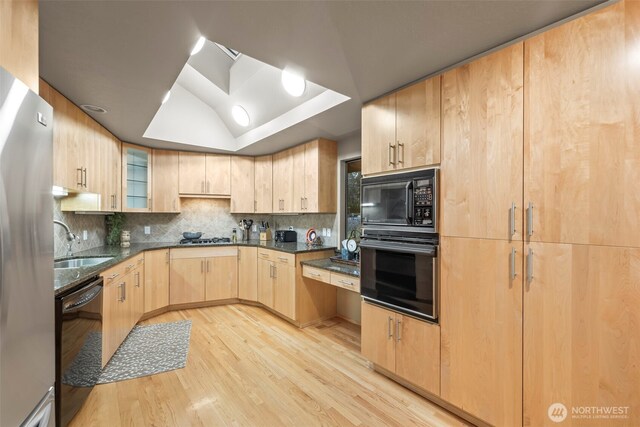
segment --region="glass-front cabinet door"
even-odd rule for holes
[[[122,152],[123,158],[123,203],[122,203],[124,211],[142,212],[151,210],[151,161],[152,151],[143,147],[131,146],[124,143]]]

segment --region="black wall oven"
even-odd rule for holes
[[[417,238],[409,236],[378,236],[378,238],[365,234],[365,238],[361,242],[361,294],[365,300],[409,315],[437,323],[438,317],[438,240],[437,235],[433,235],[428,238]]]

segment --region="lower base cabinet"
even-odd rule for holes
[[[438,325],[423,321],[391,311],[369,303],[362,302],[361,321],[362,325],[361,334],[361,349],[363,356],[375,364],[430,393],[436,395],[440,395],[440,329]]]
[[[237,253],[232,255],[206,258],[205,300],[210,301],[223,300],[227,299],[238,298],[238,268]]]
[[[169,294],[170,266],[169,249],[159,250],[149,251],[145,252],[145,268],[144,275],[145,281],[144,288],[144,314],[169,306]]]
[[[296,259],[295,255],[289,254],[285,254],[276,251],[263,249],[258,249],[257,253],[258,257],[258,302],[293,320],[297,320],[296,305]]]
[[[171,250],[170,282],[170,297],[169,301],[170,305],[182,304],[200,302],[204,301],[205,297],[205,258],[178,258],[174,259],[175,251]]]
[[[258,275],[257,288],[257,301],[265,306],[274,309],[274,294],[275,280],[273,270],[275,263],[267,259],[257,259],[258,269],[257,277]]]
[[[238,247],[238,298],[249,301],[257,302],[258,298],[258,272],[257,247]]]

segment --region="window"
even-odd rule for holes
[[[361,218],[361,199],[360,194],[362,173],[361,172],[361,159],[358,159],[345,162],[345,201],[344,205],[345,209],[345,238],[353,237],[359,240],[360,236]]]

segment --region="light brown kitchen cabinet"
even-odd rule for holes
[[[426,391],[438,396],[440,392],[440,329],[438,325],[415,319],[362,301],[361,317],[362,321],[361,340],[361,352],[365,357],[376,365],[408,381]]]
[[[455,406],[492,425],[513,426],[522,424],[522,284],[522,243],[497,240],[441,237],[441,281],[440,298],[441,360],[441,397]]]
[[[442,79],[443,107],[443,153],[440,173],[441,181],[441,234],[447,236],[501,239],[506,240],[522,240],[523,198],[523,43],[518,43],[446,72]]]
[[[152,149],[140,146],[122,143],[122,198],[122,212],[148,212],[152,210]]]
[[[39,73],[39,8],[37,0],[22,0],[18,1],[0,1],[0,65],[23,82],[28,85],[30,89],[37,93],[39,89],[38,81]]]
[[[273,205],[273,160],[271,155],[255,157],[254,163],[255,169],[255,183],[254,187],[255,191],[255,213],[272,213],[275,205]]]
[[[238,298],[238,262],[237,252],[224,256],[219,256],[206,258],[206,271],[205,300],[209,301],[230,299],[234,298]]]
[[[273,268],[273,272],[275,279],[273,293],[273,307],[276,311],[293,320],[296,320],[296,275],[295,266],[280,262],[276,262]]]
[[[179,213],[181,209],[179,190],[179,152],[167,150],[153,150],[152,157],[152,186],[151,208],[152,212],[158,212]]]
[[[640,211],[640,198],[634,193],[640,178],[640,145],[638,141],[638,114],[640,107],[640,88],[638,54],[640,26],[640,11],[635,2],[626,0],[557,27],[525,41],[526,119],[524,177],[525,203],[531,207],[530,241],[640,247],[640,223],[634,213]]]
[[[323,213],[337,212],[337,182],[335,178],[337,173],[337,142],[324,139],[317,139],[273,155],[273,213]]]
[[[293,153],[292,149],[273,154],[273,197],[272,204],[274,213],[284,213],[293,212],[293,197],[295,176],[294,172]],[[301,165],[296,166],[301,167]]]
[[[205,300],[205,267],[206,259],[201,257],[187,258],[174,258],[173,256],[175,251],[171,251],[170,282],[170,297],[169,301],[171,305],[188,303],[201,302]]]
[[[257,301],[267,307],[272,308],[274,307],[274,295],[275,279],[273,271],[275,263],[267,259],[261,258],[259,254],[258,255],[257,266],[258,270],[257,274],[258,278],[257,287]]]
[[[257,247],[238,247],[238,297],[243,300],[254,301],[258,301],[258,270]]]
[[[231,189],[230,212],[235,213],[255,213],[257,206],[255,183],[256,185],[254,158],[245,156],[231,156]]]
[[[96,147],[100,152],[99,161],[100,182],[101,188],[99,192],[101,196],[101,210],[107,212],[117,212],[121,210],[121,195],[122,185],[121,181],[122,177],[121,166],[121,142],[114,136],[104,128],[96,124]]]
[[[397,170],[411,169],[440,163],[440,101],[441,97],[440,76],[436,76],[411,85],[396,92],[373,101],[364,106],[362,112],[362,148],[363,174],[368,175]]]
[[[170,260],[169,249],[153,250],[145,252],[144,291],[144,313],[148,313],[160,309],[169,305]]]
[[[231,178],[231,156],[228,155],[180,152],[179,156],[179,191],[181,195],[190,196],[217,196],[221,197],[230,196]]]
[[[632,248],[531,242],[524,247],[530,260],[527,270],[528,279],[524,294],[524,426],[550,426],[559,425],[548,417],[548,409],[552,403],[562,403],[570,414],[561,424],[569,426],[598,425],[640,425],[640,402],[637,397],[640,380],[640,346],[633,344],[640,342],[640,314],[638,310],[640,299],[640,249]],[[573,419],[571,415],[572,408],[589,408],[594,407],[627,407],[623,419]]]

